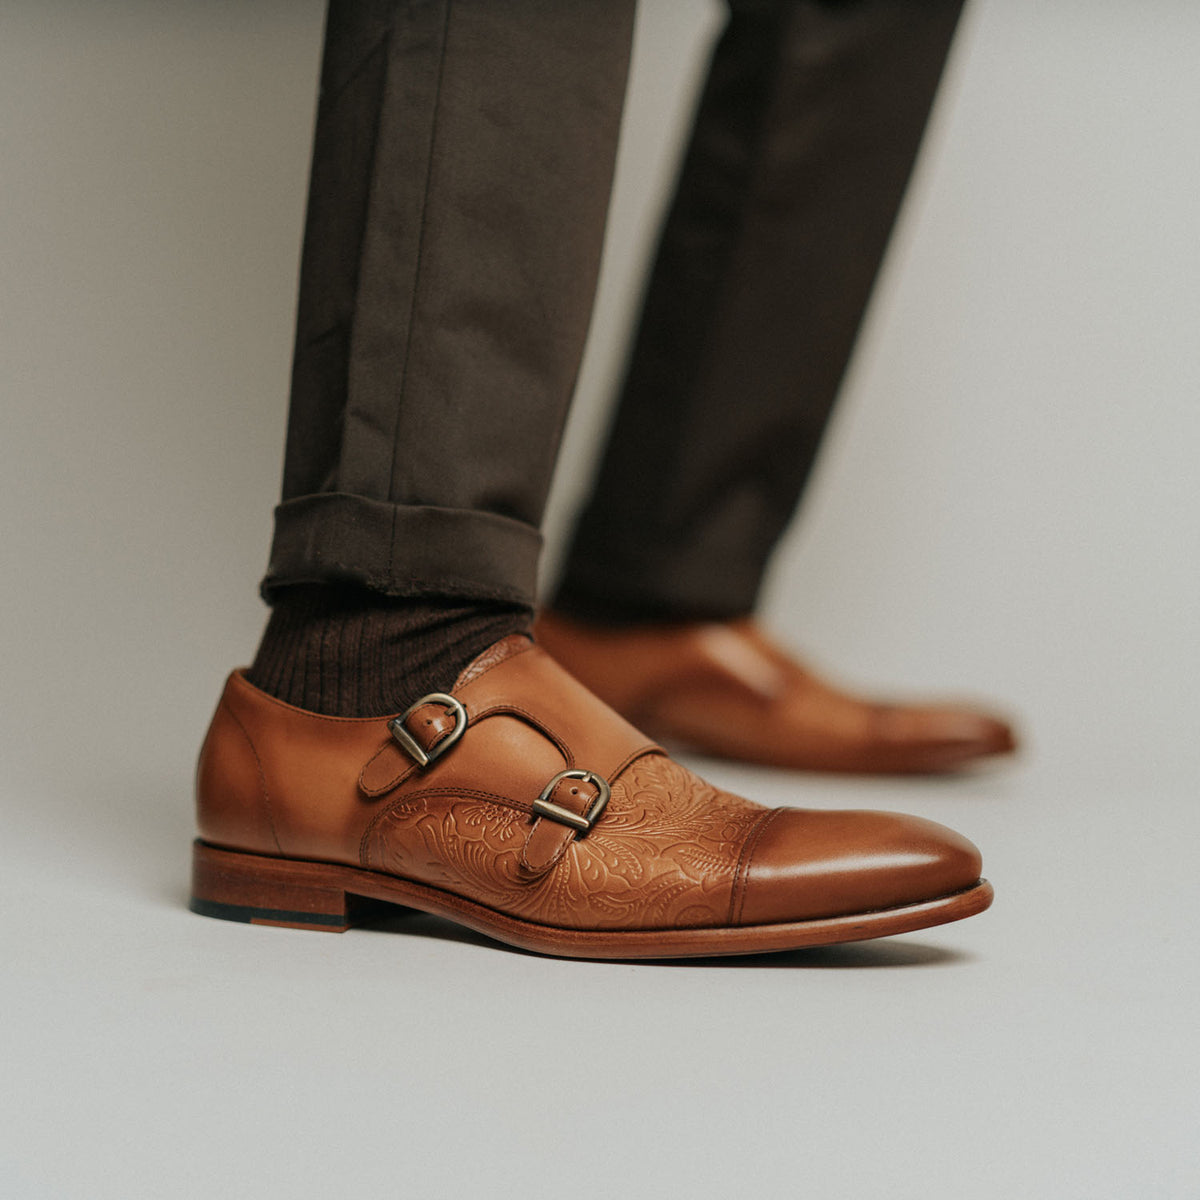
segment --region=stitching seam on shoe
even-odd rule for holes
[[[613,772],[608,781],[613,788],[628,768],[639,759],[648,755],[657,754],[666,758],[665,751],[655,743],[649,741],[629,754],[626,758]]]
[[[743,907],[749,866],[755,849],[768,825],[777,817],[782,810],[777,808],[768,811],[752,829],[743,845],[736,868],[733,887],[731,893],[728,925],[733,926],[739,924]]]
[[[562,756],[568,767],[573,767],[575,763],[572,753],[565,739],[546,724],[543,718],[515,704],[500,702],[469,715],[468,730],[484,720],[493,716],[512,715],[523,721],[549,740]]]
[[[276,847],[280,854],[284,853],[277,835],[270,798],[265,779],[265,773],[262,763],[252,739],[244,724],[234,711],[231,706],[226,705],[226,710],[241,732],[245,739],[254,759],[260,782],[262,804],[270,833]]]

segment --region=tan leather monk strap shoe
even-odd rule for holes
[[[874,702],[857,697],[831,685],[774,644],[752,621],[616,628],[585,625],[545,612],[536,625],[537,640],[576,677],[629,720],[670,745],[719,757],[799,770],[892,774],[949,772],[993,756],[1011,753],[1017,744],[1011,727],[997,717],[963,706],[926,706]]]
[[[622,959],[758,952],[870,938],[952,921],[986,909],[992,895],[973,845],[944,826],[898,814],[769,809],[716,789],[673,761],[522,636],[498,642],[465,670],[451,693],[430,695],[396,718],[345,719],[310,713],[269,697],[235,673],[227,684],[201,754],[197,781],[200,835],[195,845],[192,909],[207,915],[270,924],[342,931],[363,915],[362,901],[386,901],[440,915],[519,947],[555,955]]]

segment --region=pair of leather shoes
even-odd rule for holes
[[[546,612],[537,622],[537,640],[578,679],[634,724],[671,746],[719,757],[791,769],[876,774],[936,773],[956,770],[1014,750],[1017,742],[1010,726],[1000,718],[967,706],[896,704],[863,699],[833,685],[775,645],[751,620],[624,628],[596,627]]]
[[[364,919],[378,900],[438,914],[518,947],[554,955],[628,959],[763,952],[877,937],[956,920],[987,908],[992,895],[974,846],[950,830],[925,820],[891,813],[770,809],[713,787],[684,768],[562,669],[544,650],[518,634],[500,641],[465,670],[450,693],[428,695],[394,718],[337,718],[300,710],[257,690],[237,671],[230,677],[203,746],[197,779],[200,837],[195,844],[192,908],[207,915],[259,923],[338,931]]]

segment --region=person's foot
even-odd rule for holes
[[[884,703],[860,698],[830,684],[773,643],[752,621],[620,627],[585,624],[546,611],[534,627],[538,642],[577,678],[630,721],[673,746],[714,756],[792,769],[864,773],[930,773],[951,771],[1016,749],[1015,733],[1003,719],[968,707]]]
[[[464,670],[451,694],[431,694],[396,718],[342,718],[313,713],[268,696],[235,671],[227,685],[203,747],[197,779],[200,836],[195,845],[192,909],[207,915],[257,923],[341,930],[366,916],[363,901],[384,901],[434,913],[519,947],[556,955],[621,959],[747,953],[865,939],[949,922],[986,909],[992,896],[974,845],[942,825],[899,814],[766,808],[712,787],[672,760],[565,672],[546,652],[520,635],[503,638]]]

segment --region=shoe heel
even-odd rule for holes
[[[188,908],[201,915],[239,922],[335,932],[342,932],[366,917],[365,909],[378,907],[369,901],[348,894],[330,878],[335,869],[319,863],[307,863],[219,849],[196,840],[193,852],[192,892]]]

